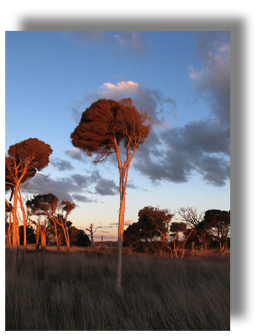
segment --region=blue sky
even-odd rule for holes
[[[153,120],[153,130],[134,158],[129,171],[129,183],[127,191],[125,220],[127,224],[137,221],[139,210],[148,205],[175,210],[182,206],[195,206],[199,212],[213,209],[230,210],[230,37],[228,32],[177,32],[157,31],[57,32],[6,31],[6,137],[5,150],[11,145],[29,138],[37,138],[49,144],[53,150],[49,166],[42,171],[47,178],[37,174],[24,188],[25,194],[53,193],[61,199],[73,200],[78,205],[70,217],[76,227],[85,228],[91,223],[102,224],[95,237],[103,235],[105,239],[116,239],[119,203],[118,184],[118,170],[115,156],[110,156],[107,162],[94,166],[92,160],[73,147],[69,136],[78,123],[82,112],[94,101],[100,98],[117,99],[131,97],[136,108],[146,110]]]

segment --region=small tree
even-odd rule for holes
[[[124,224],[125,204],[125,199],[129,168],[132,160],[139,145],[143,143],[150,131],[151,127],[151,121],[146,112],[140,112],[134,107],[130,98],[118,101],[102,99],[95,102],[83,112],[80,122],[71,135],[72,144],[80,149],[90,156],[96,154],[95,163],[105,161],[110,154],[115,153],[117,157],[118,164],[120,193],[120,203],[118,223],[118,241],[117,264],[117,280],[116,285],[118,292],[122,291],[121,279],[122,261],[122,251]],[[125,159],[123,163],[120,151],[119,144],[123,144],[126,151]]]
[[[102,224],[99,226],[95,228],[94,227],[95,224],[93,223],[91,223],[89,228],[86,228],[87,231],[89,231],[91,239],[91,243],[92,247],[94,243],[93,237],[93,235],[97,230],[97,229],[101,227]]]

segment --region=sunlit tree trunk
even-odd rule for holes
[[[188,239],[194,230],[192,230],[189,234],[184,242],[183,247],[182,255],[181,259],[183,259],[185,251],[185,246]]]
[[[192,242],[192,252],[193,256],[195,253],[194,246],[194,242]]]
[[[41,226],[40,227],[41,244],[41,249],[42,253],[44,253],[46,249],[46,221],[45,224]]]
[[[15,188],[14,196],[13,213],[13,225],[12,242],[12,247],[17,248],[19,244],[19,237],[18,226],[17,209],[17,188]]]
[[[118,225],[118,233],[117,260],[117,289],[120,293],[122,290],[121,276],[122,270],[122,256],[123,236],[124,219],[125,207],[125,200],[121,199],[120,202],[119,222]]]
[[[22,199],[20,189],[18,189],[18,197],[23,216],[23,232],[24,236],[23,239],[23,245],[25,249],[26,247],[26,233],[27,223],[27,219],[25,210]]]

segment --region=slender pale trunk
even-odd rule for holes
[[[26,247],[26,235],[27,219],[25,209],[23,204],[21,194],[20,189],[18,189],[18,197],[20,204],[23,216],[23,235],[24,233],[23,241],[23,245],[25,249]]]
[[[118,236],[117,255],[117,270],[116,274],[117,278],[117,284],[116,282],[117,290],[118,292],[122,292],[121,273],[122,275],[122,258],[123,238],[124,224],[125,204],[125,189],[121,196],[120,197],[120,209],[119,213],[118,230]],[[121,176],[120,179],[120,185],[124,183]],[[126,187],[124,186],[123,190]]]
[[[185,251],[185,246],[188,239],[194,230],[192,230],[189,234],[184,243],[183,248],[182,255],[181,259],[183,259]]]
[[[19,243],[19,239],[18,223],[18,219],[16,213],[17,215],[17,204],[18,192],[17,188],[15,188],[14,197],[13,214],[13,225],[12,242],[12,247],[18,247]]]
[[[93,225],[91,224],[90,232],[91,238],[91,244],[93,247],[93,242],[94,244],[93,239]]]

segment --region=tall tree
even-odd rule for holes
[[[22,202],[21,196],[19,191],[20,185],[35,175],[37,171],[40,171],[48,165],[49,161],[49,157],[52,152],[51,146],[35,138],[30,138],[19,143],[10,146],[6,160],[6,189],[11,189],[11,199],[13,195],[13,222],[12,245],[15,247],[19,245],[19,235],[17,215],[17,203],[18,199]],[[26,223],[24,217],[24,246],[26,242]]]
[[[143,143],[150,131],[151,127],[151,120],[146,112],[140,112],[134,107],[130,98],[118,101],[102,99],[95,102],[83,112],[80,122],[71,135],[72,144],[88,154],[89,156],[96,155],[94,162],[97,163],[105,160],[110,154],[115,153],[117,157],[120,184],[120,203],[118,225],[118,237],[117,270],[117,281],[116,285],[119,292],[122,291],[121,279],[123,234],[124,226],[125,202],[126,189],[129,169],[132,160],[139,145]],[[120,151],[119,144],[123,144],[126,151],[125,159],[123,163]]]

